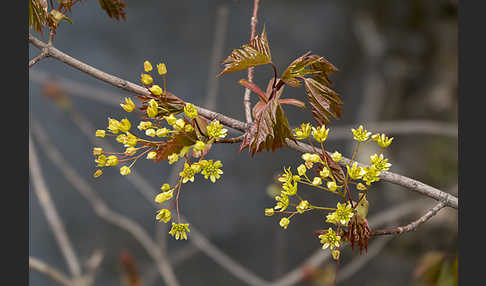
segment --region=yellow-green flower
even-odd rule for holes
[[[119,124],[119,130],[123,132],[126,132],[130,130],[131,126],[131,124],[129,120],[125,118],[126,119],[122,119]]]
[[[282,228],[285,229],[287,228],[290,222],[291,221],[287,218],[285,217],[281,219],[279,223]]]
[[[184,130],[185,122],[183,119],[177,119],[175,123],[173,124],[173,128],[178,131],[182,131]]]
[[[121,134],[117,136],[116,139],[117,142],[120,143],[124,144],[126,141],[127,140],[127,136],[125,134]]]
[[[297,169],[298,173],[300,176],[304,176],[306,173],[307,169],[305,165],[303,164],[302,164],[298,166]]]
[[[179,175],[182,179],[182,183],[185,183],[189,181],[192,182],[194,182],[194,177],[201,169],[200,165],[197,163],[190,164],[185,163],[183,171],[180,172]]]
[[[337,151],[335,151],[335,152],[331,154],[331,157],[333,161],[338,162],[341,160],[342,160],[342,154]]]
[[[96,178],[102,175],[103,173],[104,172],[100,169],[98,169],[98,171],[97,169],[93,175],[94,178]]]
[[[161,186],[161,190],[164,192],[168,191],[170,189],[170,185],[166,183]]]
[[[276,210],[281,209],[279,210],[284,211],[288,206],[290,201],[287,195],[283,193],[282,192],[281,196],[276,196],[275,199],[277,202],[276,206],[273,208]]]
[[[96,134],[95,132],[96,137],[103,138],[106,136],[106,131],[104,130],[96,130]]]
[[[274,214],[274,209],[272,208],[268,208],[266,209],[265,210],[265,216],[273,216]]]
[[[319,177],[314,177],[314,178],[312,182],[313,185],[318,186],[322,184],[322,179]]]
[[[170,164],[172,164],[178,161],[179,159],[179,157],[177,153],[174,153],[168,156],[169,165]]]
[[[126,147],[125,154],[126,154],[130,156],[134,155],[136,153],[137,149],[137,148],[132,147],[128,147],[127,149]]]
[[[168,72],[167,71],[165,63],[159,63],[157,66],[158,71],[159,75],[164,75]]]
[[[155,129],[151,128],[150,128],[146,130],[145,133],[146,135],[150,137],[154,137],[156,136],[156,132]]]
[[[163,91],[160,87],[159,85],[154,85],[150,87],[149,90],[150,90],[152,94],[156,95],[160,95],[164,92]]]
[[[124,166],[120,168],[120,174],[125,176],[130,174],[131,172],[130,168],[128,166]]]
[[[107,157],[106,166],[116,166],[118,163],[118,157],[114,155],[111,155]]]
[[[149,118],[153,118],[157,116],[158,112],[158,103],[153,99],[152,98],[149,102],[149,105],[146,110],[147,115]]]
[[[196,151],[202,151],[206,148],[206,144],[202,141],[198,140],[194,145],[193,149]]]
[[[173,196],[173,189],[171,190],[160,193],[155,197],[154,201],[158,203],[162,203],[166,201],[171,199]]]
[[[135,106],[135,105],[131,99],[131,98],[126,97],[125,100],[125,104],[121,103],[120,106],[127,112],[132,112],[134,110]]]
[[[366,167],[364,169],[366,172],[362,179],[368,186],[372,183],[378,181],[379,181],[379,179],[380,171],[377,170],[373,164],[372,166]]]
[[[152,151],[147,154],[147,159],[152,160],[156,158],[157,153],[154,151]]]
[[[93,150],[93,155],[101,155],[103,152],[103,148],[98,147],[94,147]]]
[[[184,128],[184,131],[188,133],[192,132],[194,129],[191,124],[186,124]]]
[[[354,140],[355,140],[359,142],[363,142],[369,139],[369,137],[371,134],[372,133],[364,129],[363,125],[360,125],[358,129],[351,129],[352,131]]]
[[[335,233],[332,229],[333,228],[329,228],[326,233],[326,234],[319,235],[320,240],[321,239],[320,243],[323,244],[322,247],[322,249],[326,249],[329,247],[331,250],[340,246],[340,243],[341,237]]]
[[[120,122],[118,120],[110,118],[108,118],[109,122],[108,123],[108,130],[114,134],[117,134],[119,131],[120,126]]]
[[[177,224],[173,222],[172,225],[172,227],[169,233],[171,235],[177,240],[182,239],[187,240],[187,236],[186,231],[189,232],[190,232],[189,228],[189,224]]]
[[[169,130],[166,128],[160,128],[162,129],[157,129],[156,134],[159,137],[167,137],[169,134]]]
[[[166,209],[162,209],[157,213],[156,218],[159,221],[164,221],[164,223],[168,223],[171,219],[171,214],[170,210]]]
[[[223,125],[217,120],[213,120],[207,127],[207,131],[210,138],[222,138],[226,137],[226,133],[228,130],[223,128]]]
[[[392,142],[394,138],[390,138],[383,134],[376,133],[371,136],[371,140],[374,141],[376,141],[380,147],[385,148],[389,146]]]
[[[297,184],[294,179],[294,177],[291,171],[290,172],[290,167],[286,169],[284,167],[284,170],[285,174],[278,178],[279,181],[283,183],[282,187],[284,191],[282,191],[283,194],[291,196],[296,194],[297,192]]]
[[[385,159],[383,155],[384,154],[377,155],[379,154],[375,154],[370,156],[370,161],[377,171],[388,171],[390,166],[393,164],[389,163],[388,164],[388,159]]]
[[[351,168],[347,165],[346,166],[348,174],[351,179],[356,179],[354,180],[361,179],[366,172],[362,167],[358,166],[357,162],[354,162]]]
[[[359,182],[356,186],[357,189],[361,191],[363,191],[367,190],[367,188],[364,184],[360,183]]]
[[[99,155],[95,160],[96,163],[98,163],[97,167],[102,167],[106,166],[107,157],[104,155]]]
[[[341,224],[344,226],[348,225],[347,224],[353,216],[354,214],[352,206],[348,203],[344,203],[342,204],[338,202],[337,205],[337,210],[334,212],[328,214],[326,218],[326,222],[336,224]]]
[[[327,186],[328,189],[332,191],[334,191],[338,188],[337,184],[333,181],[328,181]]]
[[[198,114],[197,109],[194,105],[190,103],[186,103],[185,108],[184,106],[184,111],[185,115],[191,119],[192,119],[196,118]]]
[[[300,127],[294,129],[294,134],[293,134],[296,139],[305,139],[310,135],[311,131],[311,127],[310,123],[302,123]]]
[[[309,209],[310,207],[310,205],[308,201],[306,200],[302,200],[297,206],[296,208],[297,212],[302,213]]]
[[[319,173],[320,176],[325,179],[326,178],[330,176],[330,172],[329,168],[328,168],[324,166],[320,172]]]
[[[141,74],[141,80],[143,84],[147,86],[153,83],[153,79],[150,75],[146,74]]]
[[[168,115],[170,116],[164,116],[164,119],[166,119],[167,123],[172,126],[173,125],[174,125],[177,120],[177,118],[172,114]]]
[[[315,140],[320,143],[324,142],[327,138],[329,131],[329,129],[327,129],[326,130],[325,125],[323,125],[317,128],[313,127],[312,128],[312,134]]]
[[[144,63],[144,68],[145,72],[149,72],[153,70],[151,69],[153,69],[151,64],[147,59]]]
[[[221,162],[219,160],[213,163],[213,160],[208,160],[210,161],[205,160],[201,160],[199,163],[202,169],[201,172],[205,179],[211,178],[210,179],[213,183],[218,179],[219,179],[221,174],[223,174],[223,171],[219,169],[223,166]]]
[[[334,250],[330,253],[332,253],[332,256],[334,260],[338,260],[340,256],[340,251],[336,249],[337,250]]]
[[[134,135],[129,132],[126,132],[126,138],[124,142],[124,147],[135,147],[138,141],[138,138]]]
[[[150,121],[141,121],[138,126],[137,128],[140,130],[145,130],[152,127],[152,122]]]

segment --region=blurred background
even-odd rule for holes
[[[265,24],[273,61],[281,73],[292,60],[310,51],[326,58],[340,70],[332,75],[333,87],[344,101],[342,119],[331,121],[327,150],[337,150],[349,158],[354,148],[350,128],[363,124],[372,132],[385,132],[395,138],[386,155],[392,164],[391,171],[413,178],[457,196],[457,101],[457,0],[420,1],[380,0],[358,1],[314,0],[260,0],[257,34]],[[156,223],[154,206],[141,189],[157,192],[161,185],[169,181],[172,166],[140,160],[132,170],[143,182],[122,177],[116,169],[107,169],[101,178],[92,178],[95,166],[91,149],[102,141],[120,147],[115,141],[96,139],[90,128],[105,129],[108,117],[137,119],[135,114],[127,114],[118,105],[128,93],[93,78],[54,59],[47,58],[29,70],[29,112],[34,141],[47,187],[76,252],[83,264],[99,252],[104,256],[97,270],[95,285],[165,285],[153,258],[130,233],[98,217],[91,203],[82,196],[62,171],[50,158],[37,134],[45,135],[66,161],[111,209],[135,221],[163,248],[181,285],[251,285],[226,269],[229,264],[223,263],[194,238],[191,231],[188,241],[177,241],[168,235],[165,225]],[[214,67],[213,61],[220,62],[249,39],[253,1],[126,1],[126,21],[118,22],[109,18],[95,0],[77,3],[69,16],[74,24],[62,22],[53,41],[58,49],[96,68],[138,84],[145,60],[167,63],[168,90],[184,100],[244,121],[243,100],[244,90],[236,81],[247,76],[247,72],[237,72],[214,79],[223,66]],[[278,281],[288,285],[332,285],[336,263],[323,256],[319,241],[312,232],[326,227],[323,216],[315,213],[294,218],[286,231],[279,226],[279,217],[264,217],[264,209],[274,206],[271,183],[284,166],[296,168],[300,162],[300,153],[290,149],[258,153],[252,158],[246,150],[238,154],[239,144],[221,144],[211,149],[210,158],[223,161],[224,176],[214,184],[202,179],[194,184],[185,184],[181,196],[181,211],[191,226],[213,246],[263,281]],[[368,255],[359,256],[359,250],[343,249],[337,285],[454,285],[454,259],[457,253],[457,211],[446,208],[415,232],[395,236],[371,239]],[[407,224],[424,214],[435,201],[386,182],[379,182],[369,192],[370,209],[368,217],[372,226],[390,227]],[[70,273],[31,185],[29,195],[29,253],[65,273]],[[311,120],[311,111],[284,106],[292,127]],[[263,88],[272,75],[270,66],[255,67],[255,82]],[[29,271],[30,285],[54,285],[52,281],[35,271]],[[308,199],[323,204],[335,204],[334,198],[308,192]],[[304,89],[285,88],[284,96],[305,100]],[[369,155],[377,151],[371,146],[360,150],[360,161],[366,163]],[[302,279],[293,280],[285,275],[297,269]],[[29,59],[39,54],[39,49],[29,46]],[[46,33],[42,36],[30,30],[33,35],[47,41]]]

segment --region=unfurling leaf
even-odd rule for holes
[[[154,162],[158,162],[167,159],[167,157],[174,153],[178,153],[186,146],[190,146],[196,143],[197,139],[195,133],[189,134],[189,135],[184,133],[180,133],[175,135],[170,139],[161,143],[158,147],[156,151],[157,154]]]
[[[110,18],[114,18],[118,21],[119,21],[121,17],[123,20],[126,20],[126,14],[124,10],[125,6],[126,8],[126,3],[125,3],[121,0],[99,0],[100,7],[107,13]]]
[[[29,0],[29,27],[42,34],[43,26],[47,26],[49,21],[49,16],[50,16],[47,9],[47,1],[45,0]]]
[[[296,87],[300,86],[300,81],[304,76],[308,75],[312,75],[313,78],[324,85],[329,86],[332,82],[327,78],[331,73],[339,70],[324,58],[317,55],[310,55],[310,52],[307,53],[293,61],[287,68],[282,75],[282,81],[289,86]]]
[[[292,105],[301,108],[305,108],[305,103],[299,100],[291,98],[286,98],[284,99],[279,99],[279,103],[283,105],[283,104]]]
[[[304,78],[305,89],[307,94],[310,107],[312,111],[313,117],[319,125],[328,125],[330,118],[341,118],[342,102],[339,97],[338,94],[326,86],[322,83],[312,78]]]
[[[58,24],[59,26],[60,21],[65,20],[70,23],[72,24],[72,20],[66,16],[62,13],[56,10],[51,10],[51,14],[57,26]]]
[[[184,101],[173,94],[167,91],[165,96],[164,94],[157,96],[152,94],[147,96],[143,95],[136,96],[142,101],[142,105],[139,109],[145,112],[146,108],[147,110],[148,103],[151,99],[155,99],[157,102],[159,107],[158,112],[157,118],[163,118],[163,116],[167,116],[171,114],[177,115],[183,111],[186,103]]]
[[[256,37],[247,44],[243,45],[241,49],[235,49],[222,63],[226,65],[224,69],[219,75],[242,70],[257,66],[266,64],[271,63],[271,55],[270,50],[268,44],[266,33],[264,28],[261,35]]]
[[[266,95],[256,84],[245,79],[241,79],[240,78],[239,83],[246,88],[250,89],[251,91],[259,96],[260,100],[261,100],[266,103],[268,100],[267,96]]]
[[[287,119],[279,102],[279,99],[282,89],[266,103],[261,100],[254,106],[253,111],[255,118],[247,132],[245,134],[241,145],[239,151],[241,151],[248,147],[252,156],[257,152],[261,151],[264,149],[273,151],[286,145],[285,139],[293,139],[292,133]],[[266,97],[270,98],[270,95],[273,79],[269,83],[269,89],[268,87]]]

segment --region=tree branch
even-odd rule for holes
[[[53,47],[48,47],[49,55],[71,66],[96,78],[127,91],[142,95],[147,95],[150,93],[145,88],[101,71],[65,54]],[[444,201],[447,206],[458,209],[458,200],[457,198],[435,188],[410,178],[389,172],[381,172],[380,179],[393,183],[427,196],[439,201]],[[197,106],[198,113],[210,120],[218,120],[223,124],[234,129],[245,132],[249,125],[240,121],[206,109]],[[303,143],[296,143],[291,140],[286,140],[287,146],[296,150],[303,152],[313,152],[310,145]],[[29,34],[29,41],[38,48],[44,48],[48,45]],[[344,158],[342,165],[350,160]]]
[[[399,227],[392,228],[390,229],[376,230],[372,231],[372,236],[387,235],[391,235],[400,234],[404,232],[406,232],[415,231],[418,226],[424,223],[437,214],[441,209],[445,207],[445,205],[442,201],[432,208],[424,215],[415,221],[407,225]]]
[[[29,256],[29,268],[33,269],[41,273],[60,284],[60,285],[67,286],[74,286],[74,284],[71,280],[58,270],[44,262],[36,258]]]
[[[29,62],[29,68],[30,68],[35,64],[41,60],[47,57],[48,55],[47,53],[43,52],[42,53],[31,60]]]

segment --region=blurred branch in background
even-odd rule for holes
[[[142,245],[147,252],[149,256],[153,258],[158,267],[161,276],[167,284],[174,286],[179,285],[173,272],[170,266],[157,245],[150,237],[144,229],[134,221],[110,209],[96,193],[94,189],[71,167],[56,148],[50,142],[47,135],[42,127],[37,121],[33,120],[31,124],[31,129],[38,140],[49,159],[55,164],[65,177],[91,205],[98,216],[106,221],[127,231]],[[32,158],[33,151],[30,150]],[[33,146],[31,141],[30,146]]]
[[[38,259],[31,256],[29,256],[29,268],[33,269],[45,275],[55,281],[59,284],[65,286],[75,286],[73,282],[65,275],[58,270],[42,261]]]

